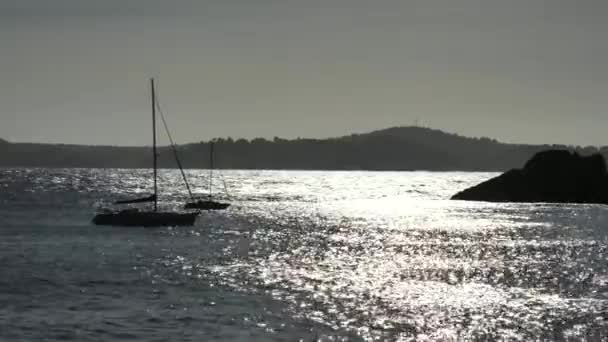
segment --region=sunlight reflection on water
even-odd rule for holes
[[[225,212],[204,214],[196,226],[188,230],[168,229],[160,231],[168,240],[162,241],[161,254],[150,260],[138,260],[140,269],[157,284],[210,284],[229,288],[237,292],[263,294],[286,304],[291,317],[329,327],[325,337],[362,338],[366,340],[527,341],[535,339],[601,341],[608,332],[608,208],[591,205],[501,204],[448,201],[449,195],[494,175],[485,173],[263,171],[222,171],[233,205]],[[44,203],[50,198],[71,198],[79,203],[83,217],[95,206],[107,206],[116,198],[149,192],[148,170],[4,170],[14,182],[8,187],[26,192],[12,197],[12,205]],[[162,170],[160,180],[163,206],[178,207],[186,195],[177,171]],[[206,171],[190,170],[194,193],[206,194]],[[282,322],[267,320],[258,320],[256,327],[271,335],[280,333]],[[222,182],[218,181],[214,192],[226,197]]]

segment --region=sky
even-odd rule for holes
[[[117,145],[150,145],[150,107],[148,78],[156,78],[159,99],[177,143],[195,142],[216,137],[327,137],[359,133],[394,126],[423,125],[469,136],[486,136],[507,142],[608,145],[608,1],[600,0],[135,0],[0,0],[0,137],[15,142],[40,142]]]

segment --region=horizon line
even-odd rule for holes
[[[219,139],[226,140],[231,139],[236,142],[238,140],[244,140],[251,142],[256,139],[262,139],[271,142],[276,138],[289,141],[304,140],[325,140],[336,139],[358,135],[364,135],[394,129],[421,129],[431,131],[437,131],[448,135],[452,135],[463,138],[474,139],[489,139],[499,144],[526,146],[557,146],[600,149],[604,147],[608,147],[608,145],[586,145],[562,143],[537,143],[515,142],[508,142],[485,136],[471,136],[453,132],[438,128],[434,128],[429,126],[415,125],[402,125],[398,126],[393,126],[369,130],[365,132],[354,132],[349,134],[315,138],[303,137],[293,137],[289,138],[277,136],[270,137],[264,136],[259,136],[251,138],[237,137],[214,137],[210,139],[193,142],[177,143],[176,146],[181,146],[208,143]],[[47,142],[31,141],[13,141],[0,137],[0,142],[5,142],[11,144],[53,145],[68,146],[97,147],[132,148],[143,148],[153,146],[148,144],[138,145],[122,145],[100,144],[74,143],[69,143],[46,141]],[[172,144],[163,144],[158,147],[170,147]]]

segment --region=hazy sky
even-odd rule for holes
[[[16,141],[133,145],[150,144],[148,77],[157,77],[160,100],[177,142],[194,142],[218,136],[247,137],[326,137],[414,123],[418,117],[421,124],[471,136],[488,136],[511,142],[608,145],[608,0],[137,0],[0,0],[0,137]]]

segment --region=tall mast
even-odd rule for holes
[[[213,142],[210,142],[210,160],[209,165],[210,163],[209,176],[209,197],[211,200],[212,194],[212,184],[213,166],[213,156],[214,146]]]
[[[157,186],[157,157],[156,134],[156,121],[155,94],[154,79],[152,78],[150,79],[151,87],[152,113],[152,119],[153,141],[153,159],[154,181],[154,211],[156,212],[158,209]]]

